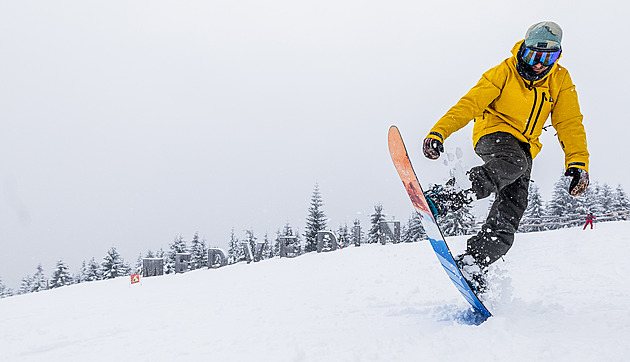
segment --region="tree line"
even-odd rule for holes
[[[93,258],[83,261],[79,270],[73,273],[63,259],[59,259],[50,274],[46,274],[41,263],[37,265],[35,272],[22,278],[19,288],[14,290],[5,285],[0,277],[0,298],[52,289],[73,284],[103,280],[129,275],[141,271],[143,258],[163,258],[164,274],[175,274],[175,258],[178,253],[191,253],[190,269],[199,269],[208,266],[208,243],[196,232],[191,241],[186,241],[180,234],[168,245],[168,249],[149,250],[145,253],[139,255],[135,263],[128,262],[120,255],[115,246],[111,247],[101,259]],[[261,240],[251,229],[244,230],[244,237],[240,238],[233,227],[228,241],[227,264],[235,264],[246,260],[244,243],[248,244],[251,250],[262,248],[261,259],[268,259],[280,256],[280,241],[286,237],[293,237],[298,247],[298,254],[317,251],[317,233],[328,229],[328,220],[323,210],[323,202],[318,184],[316,184],[311,199],[304,234],[287,222],[284,226],[277,231],[275,237],[265,233]],[[355,237],[364,237],[358,218],[352,226],[342,225],[335,232],[343,248],[355,242]],[[385,215],[380,212],[383,207],[377,204],[374,220],[378,220]],[[378,242],[377,235],[370,231],[369,242]]]
[[[15,291],[7,286],[0,280],[0,298],[21,294],[31,293],[79,283],[110,279],[135,273],[141,269],[143,258],[160,258],[164,260],[164,274],[171,274],[175,272],[175,256],[179,253],[191,253],[190,269],[198,269],[208,266],[208,242],[195,233],[189,243],[180,235],[174,239],[167,249],[148,250],[144,255],[140,254],[133,265],[123,259],[115,247],[111,247],[99,261],[93,257],[83,262],[78,272],[72,273],[63,259],[58,260],[49,277],[45,273],[41,263],[37,265],[35,273],[22,278],[19,288]],[[590,212],[599,215],[612,212],[630,210],[630,200],[620,184],[614,191],[609,185],[594,182],[582,196],[571,197],[568,191],[570,179],[562,175],[555,184],[552,199],[546,202],[542,199],[538,186],[531,182],[527,207],[520,231],[524,232],[544,230],[544,218],[578,213],[585,215]],[[234,264],[247,260],[243,244],[246,243],[252,251],[261,249],[261,259],[268,259],[280,256],[280,244],[285,237],[293,237],[298,248],[298,254],[317,251],[317,235],[319,231],[329,231],[328,220],[323,210],[324,205],[318,184],[316,184],[311,197],[304,233],[292,227],[288,222],[276,232],[275,237],[266,233],[260,240],[252,229],[244,230],[244,237],[240,239],[233,227],[228,241],[227,264]],[[342,224],[335,231],[341,248],[360,242],[367,243],[378,243],[381,239],[381,222],[388,220],[382,204],[378,203],[374,207],[374,213],[370,215],[370,225],[366,233],[361,226],[360,220],[356,219],[352,225]],[[472,205],[468,205],[437,220],[445,236],[469,235],[476,232],[478,225],[472,211]],[[415,242],[427,239],[419,215],[413,212],[406,222],[401,224],[400,242]]]
[[[630,199],[620,184],[614,188],[605,183],[593,182],[582,195],[575,197],[571,196],[568,191],[571,178],[561,176],[554,185],[551,200],[545,202],[541,196],[537,184],[531,184],[528,199],[528,205],[519,231],[523,232],[540,231],[564,227],[571,227],[584,223],[584,217],[591,212],[596,216],[600,216],[615,214],[619,215],[606,218],[607,221],[627,219],[627,213],[630,209]]]

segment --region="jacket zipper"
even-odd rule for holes
[[[530,136],[532,135],[537,123],[543,106],[545,101],[547,100],[545,91],[544,93],[543,91],[541,102],[538,109],[535,121],[534,122],[532,128],[530,132]]]
[[[537,101],[537,89],[534,87],[530,88],[534,90],[534,100],[531,112],[527,122],[526,127],[522,134],[524,135],[526,134],[530,124],[532,117],[533,116]]]

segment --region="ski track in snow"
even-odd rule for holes
[[[195,358],[230,361],[417,361],[422,360],[465,361],[624,361],[630,351],[630,293],[623,282],[630,272],[627,256],[630,248],[630,222],[597,224],[596,230],[569,229],[517,235],[513,249],[492,269],[492,289],[485,301],[494,316],[478,326],[470,320],[468,305],[448,279],[428,242],[392,245],[372,244],[323,254],[312,253],[292,259],[274,259],[248,265],[243,263],[214,270],[204,269],[183,274],[141,279],[143,284],[130,286],[127,278],[88,283],[0,300],[0,361],[99,361],[104,360],[167,361]],[[464,249],[466,237],[446,238],[454,254]]]

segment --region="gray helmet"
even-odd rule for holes
[[[540,22],[531,26],[527,31],[524,42],[526,47],[541,50],[561,50],[562,30],[558,24],[550,21],[543,21],[545,22]]]

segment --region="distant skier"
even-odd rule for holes
[[[527,205],[528,191],[533,159],[542,148],[539,138],[549,114],[565,156],[565,175],[572,178],[569,189],[570,195],[577,196],[585,191],[589,183],[587,142],[575,88],[567,69],[556,63],[562,54],[561,46],[562,30],[555,22],[544,21],[533,25],[527,31],[524,40],[518,41],[512,50],[512,56],[482,75],[481,80],[448,111],[432,128],[423,143],[423,153],[427,158],[437,159],[444,150],[443,145],[444,140],[474,119],[473,137],[474,149],[484,162],[481,166],[473,167],[468,173],[473,188],[462,192],[467,199],[483,199],[495,192],[496,198],[479,233],[468,240],[466,252],[456,258],[459,266],[469,274],[469,283],[482,292],[485,286],[485,273],[489,265],[505,255],[513,244],[514,236]],[[478,52],[484,52],[483,43]]]
[[[589,213],[586,217],[586,223],[583,228],[584,231],[589,224],[590,224],[592,230],[593,228],[593,220],[597,219],[596,218],[593,214],[594,213]]]

